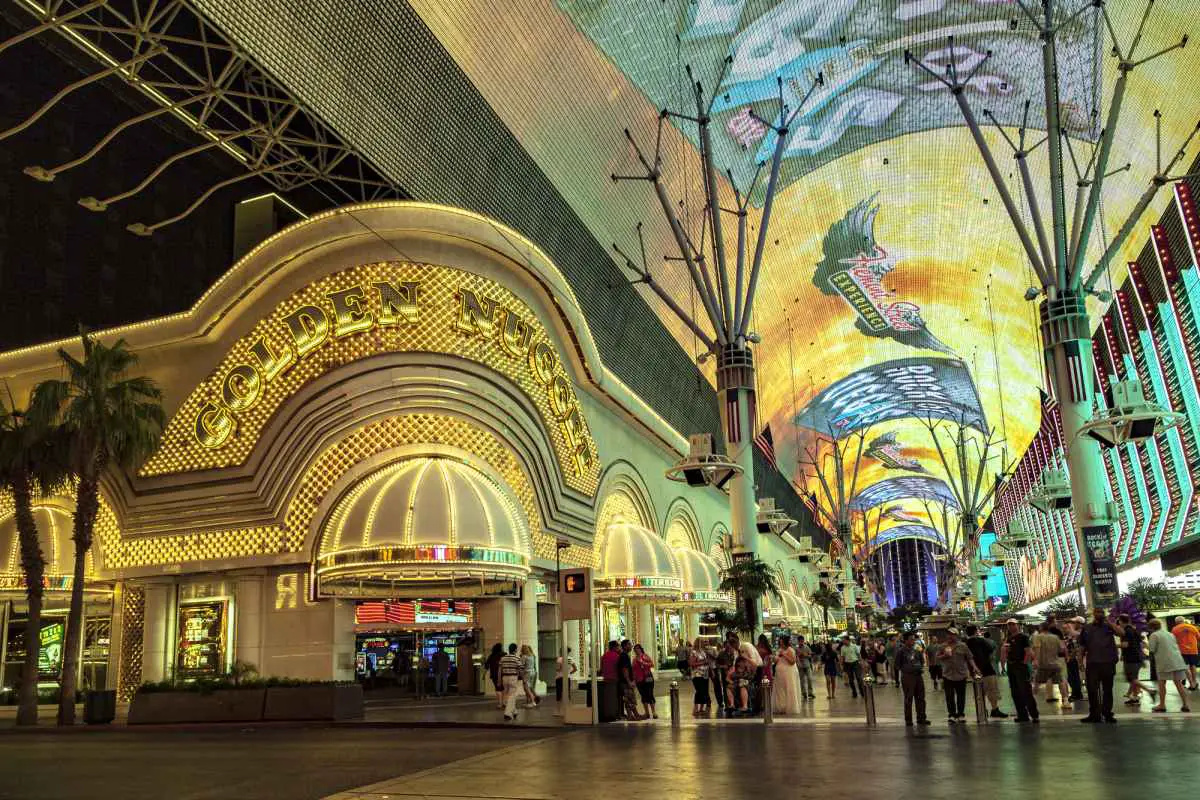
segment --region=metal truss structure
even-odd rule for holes
[[[78,201],[85,208],[99,213],[142,192],[176,162],[216,148],[242,164],[245,172],[207,187],[174,216],[151,222],[137,222],[126,226],[130,232],[145,236],[185,218],[218,190],[248,178],[259,177],[283,195],[306,186],[333,205],[403,197],[401,190],[270,76],[250,60],[186,0],[8,0],[35,19],[34,26],[0,43],[0,52],[40,35],[57,34],[96,62],[98,70],[62,88],[29,117],[0,131],[0,141],[27,130],[71,93],[105,79],[120,79],[139,90],[156,108],[120,122],[84,152],[61,164],[26,166],[24,173],[44,183],[89,161],[120,135],[146,121],[172,115],[196,135],[197,144],[165,159],[130,187],[111,187]]]

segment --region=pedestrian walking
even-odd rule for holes
[[[805,643],[804,637],[800,634],[797,638],[797,643],[795,648],[797,659],[797,666],[799,677],[800,692],[802,699],[814,699],[812,679],[813,650]]]
[[[503,644],[498,642],[493,647],[484,665],[487,670],[496,695],[497,703],[497,708],[504,708],[504,695],[500,672],[500,662],[504,655],[504,649]]]
[[[510,643],[506,654],[501,657],[499,663],[499,671],[504,703],[504,719],[509,722],[517,717],[516,704],[517,696],[521,686],[521,681],[524,670],[524,663],[518,655],[518,646],[514,643]]]
[[[431,661],[435,684],[434,694],[438,697],[443,697],[447,694],[448,688],[448,678],[450,670],[450,656],[445,650],[440,647],[434,652]]]
[[[689,666],[694,689],[694,699],[693,716],[709,715],[711,700],[709,691],[710,675],[712,664],[701,638],[697,638],[689,653]]]
[[[537,658],[531,646],[526,644],[521,646],[520,654],[522,659],[523,668],[522,675],[522,684],[527,706],[537,707],[540,703],[536,690],[538,670]]]
[[[966,723],[965,706],[967,681],[976,674],[970,650],[965,643],[959,641],[957,628],[950,627],[946,632],[946,637],[936,654],[936,659],[942,668],[943,682],[949,724]]]
[[[1093,621],[1084,627],[1080,636],[1080,643],[1084,653],[1089,714],[1080,721],[1087,724],[1103,721],[1114,724],[1118,722],[1113,713],[1113,687],[1118,654],[1116,639],[1121,633],[1121,629],[1114,623],[1107,621],[1103,607],[1092,610]]]
[[[860,694],[865,694],[865,686],[863,681],[862,658],[860,647],[854,640],[847,638],[840,651],[841,663],[854,698],[858,698]]]
[[[913,708],[916,707],[916,725],[930,725],[926,712],[926,693],[923,673],[925,667],[924,652],[916,643],[915,632],[905,632],[900,644],[894,652],[895,667],[899,676],[904,698],[904,716],[906,726],[913,726]]]
[[[1123,614],[1118,617],[1118,624],[1121,629],[1120,649],[1124,675],[1128,684],[1128,688],[1125,697],[1125,704],[1133,706],[1140,705],[1141,696],[1143,692],[1153,697],[1157,694],[1156,689],[1141,684],[1139,677],[1145,660],[1144,645],[1142,635],[1133,624],[1128,614]]]
[[[831,700],[835,699],[838,674],[839,672],[839,659],[838,652],[833,648],[831,644],[826,643],[823,648],[821,653],[821,657],[827,692],[827,699]]]
[[[625,719],[632,721],[639,721],[647,718],[638,711],[636,685],[633,674],[633,649],[631,641],[627,639],[621,642],[617,665],[618,671],[618,690]]]
[[[986,637],[979,635],[979,628],[975,625],[969,625],[966,629],[967,638],[966,644],[971,654],[975,669],[983,685],[984,692],[991,709],[990,714],[991,718],[1007,718],[1008,715],[999,709],[1000,694],[998,676],[992,659],[996,649],[995,643]]]
[[[1079,635],[1085,621],[1083,617],[1077,615],[1065,624],[1066,647],[1066,676],[1070,692],[1068,700],[1072,702],[1083,700],[1082,669],[1082,650],[1079,645]]]
[[[1065,651],[1065,645],[1062,639],[1051,630],[1051,623],[1047,621],[1041,625],[1030,641],[1034,657],[1034,681],[1032,691],[1036,700],[1040,684],[1046,684],[1046,702],[1055,702],[1054,687],[1060,687],[1062,708],[1072,708],[1067,700],[1068,692],[1062,666],[1061,659]]]
[[[1200,630],[1181,616],[1175,616],[1171,632],[1176,640],[1183,658],[1186,664],[1189,678],[1189,691],[1198,691],[1197,676],[1197,668],[1200,664]]]
[[[1019,621],[1015,619],[1009,619],[1006,624],[1008,636],[1002,648],[1002,659],[1005,664],[1016,716],[1013,721],[1038,723],[1040,715],[1034,698],[1030,681],[1030,670],[1033,660],[1030,638],[1022,631]]]
[[[1173,681],[1181,699],[1181,712],[1190,712],[1187,691],[1183,682],[1188,674],[1186,661],[1180,650],[1174,631],[1168,632],[1163,629],[1162,622],[1153,618],[1149,621],[1150,633],[1147,646],[1158,664],[1157,677],[1159,696],[1158,704],[1151,710],[1160,713],[1166,713],[1167,680]]]

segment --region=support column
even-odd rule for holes
[[[171,677],[173,671],[170,664],[170,657],[174,650],[173,638],[175,625],[176,587],[172,584],[152,584],[145,587],[144,598],[144,619],[142,680],[149,682],[160,681]]]
[[[658,661],[658,651],[655,634],[655,610],[653,605],[649,603],[638,603],[632,607],[636,621],[631,626],[635,636],[635,643],[640,643],[646,652],[657,665]]]
[[[482,656],[486,659],[495,643],[499,643],[506,649],[508,644],[517,641],[518,631],[518,609],[516,600],[500,599],[480,600],[476,606],[478,623],[482,630],[483,644]]]
[[[519,619],[518,642],[519,646],[529,645],[533,650],[535,661],[540,664],[540,656],[538,638],[538,619],[537,588],[540,581],[531,577],[525,582],[519,606]],[[538,675],[538,679],[542,680],[545,676]],[[534,692],[540,691],[535,685]]]
[[[1103,535],[1112,547],[1112,526],[1108,514],[1104,485],[1106,476],[1100,444],[1089,437],[1078,435],[1081,427],[1091,418],[1095,392],[1094,362],[1084,299],[1076,292],[1065,292],[1041,304],[1042,338],[1046,345],[1047,367],[1053,379],[1061,420],[1071,487],[1077,548],[1080,554],[1081,582],[1085,592],[1084,603],[1089,607],[1097,603],[1096,588],[1085,540],[1085,529],[1091,529],[1093,535]],[[1101,597],[1099,603],[1111,602],[1112,597]]]
[[[355,648],[356,644],[355,627],[355,605],[353,601],[334,599],[331,614],[332,662],[330,666],[334,681],[353,681],[355,677]]]
[[[237,578],[235,594],[236,621],[234,646],[235,660],[252,664],[260,672],[264,668],[263,657],[263,577],[256,575]]]

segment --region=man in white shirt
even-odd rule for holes
[[[556,700],[561,702],[563,698],[564,682],[564,670],[563,657],[559,656],[556,661]],[[572,649],[568,647],[566,651],[567,669],[567,674],[568,680],[577,673],[577,665],[575,660],[571,655]]]
[[[865,694],[865,686],[863,680],[860,647],[851,639],[847,638],[840,651],[840,657],[843,669],[846,675],[854,698],[858,697],[860,693]]]

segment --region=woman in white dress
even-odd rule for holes
[[[800,683],[796,651],[792,648],[789,636],[782,636],[780,649],[776,655],[774,670],[775,681],[773,689],[773,704],[775,713],[799,715],[801,711]]]

